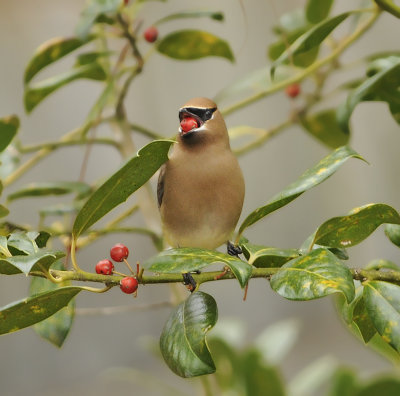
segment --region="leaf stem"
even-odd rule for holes
[[[325,57],[318,60],[300,72],[291,77],[280,82],[272,85],[267,89],[261,92],[254,94],[231,105],[220,111],[224,116],[228,115],[253,103],[292,84],[300,82],[307,77],[323,66],[333,61],[352,44],[366,32],[374,23],[380,14],[380,9],[376,6],[374,9],[365,11],[372,11],[372,15],[350,35],[343,39],[331,53]]]

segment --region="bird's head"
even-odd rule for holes
[[[215,103],[211,100],[206,98],[199,97],[190,100],[181,107],[179,111],[180,126],[179,131],[181,140],[183,143],[192,144],[203,141],[220,141],[229,144],[227,129],[224,120]]]

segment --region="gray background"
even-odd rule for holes
[[[2,395],[104,395],[110,392],[141,390],[143,395],[157,395],[160,391],[134,386],[128,381],[110,380],[107,370],[120,366],[155,372],[157,377],[177,386],[189,394],[196,385],[176,377],[145,349],[145,337],[158,337],[169,310],[164,309],[110,316],[77,317],[68,339],[60,351],[41,339],[30,329],[0,337],[0,382]],[[229,39],[236,57],[236,64],[215,58],[190,62],[177,62],[156,54],[149,60],[144,72],[133,85],[127,99],[128,116],[131,120],[155,130],[168,137],[177,130],[177,109],[192,96],[215,96],[219,90],[244,74],[265,65],[267,45],[274,40],[270,29],[280,14],[304,3],[299,1],[278,2],[251,0],[245,2],[246,25],[239,2],[225,1],[204,1],[201,6],[225,11],[226,22],[221,24],[204,19],[177,22],[176,26],[202,28]],[[330,180],[248,230],[247,237],[255,243],[285,248],[296,247],[326,219],[347,213],[352,208],[373,202],[384,202],[399,209],[400,188],[398,174],[399,129],[391,117],[385,104],[366,103],[357,107],[352,119],[353,129],[351,145],[370,162],[369,166],[357,160],[348,161]],[[27,145],[55,139],[81,124],[100,90],[100,84],[88,81],[76,82],[56,93],[39,105],[30,116],[25,115],[22,106],[24,68],[37,46],[51,37],[71,35],[84,1],[30,0],[8,1],[0,0],[0,43],[1,47],[0,100],[0,115],[19,114],[22,122],[20,137]],[[342,325],[329,298],[305,303],[290,302],[273,293],[264,280],[253,280],[246,303],[242,301],[242,292],[236,282],[221,282],[203,287],[218,301],[220,318],[232,317],[241,319],[247,324],[249,342],[268,325],[285,318],[297,318],[302,324],[300,339],[284,363],[284,376],[289,379],[304,366],[323,355],[330,355],[347,365],[357,368],[364,375],[390,369],[390,365],[358,342]],[[262,204],[327,154],[328,150],[296,127],[292,127],[260,149],[240,159],[246,181],[247,192],[243,216]],[[77,180],[84,151],[80,148],[67,148],[49,157],[20,180],[13,189],[32,180]],[[227,118],[227,126],[244,125],[268,127],[284,120],[292,106],[283,93],[278,93]],[[398,49],[399,26],[395,18],[384,14],[378,23],[358,44],[347,51],[344,58],[348,62],[374,50]],[[79,254],[79,263],[90,270],[98,260],[108,256],[109,247],[116,242],[125,242],[132,252],[131,261],[144,260],[155,253],[150,243],[144,236],[114,236],[99,241]],[[103,295],[82,294],[77,297],[78,307],[90,307],[148,303],[168,300],[169,291],[166,286],[148,286],[140,288],[138,300],[133,301],[117,289]],[[374,258],[384,258],[398,262],[399,254],[379,229],[364,243],[351,249],[350,265],[361,267]],[[121,163],[114,149],[97,146],[92,151],[86,181],[111,174]],[[43,205],[63,201],[51,198],[16,202],[10,206],[15,222],[38,222],[37,209]],[[164,15],[196,5],[177,1],[146,3],[141,13],[145,27]],[[27,295],[28,280],[21,277],[1,277],[0,282],[0,306]],[[74,60],[67,59],[42,74],[41,78],[66,69]],[[174,30],[174,22],[160,27],[161,35]],[[339,0],[334,12],[340,12],[347,3]],[[144,138],[134,137],[138,148],[147,142]],[[333,77],[328,86],[332,89],[337,83]],[[135,216],[135,224],[141,224],[141,216]],[[140,43],[146,52],[149,44]]]

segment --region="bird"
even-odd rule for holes
[[[239,247],[229,242],[241,214],[245,192],[245,184],[243,175],[237,159],[231,150],[227,128],[223,117],[216,104],[212,100],[202,97],[198,97],[190,100],[179,109],[180,128],[172,152],[160,170],[157,188],[157,195],[163,231],[166,242],[173,248],[187,247],[192,248],[215,249],[227,242],[228,254],[237,255],[241,252]]]

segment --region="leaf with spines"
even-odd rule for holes
[[[168,158],[168,151],[173,141],[171,140],[158,140],[150,143],[141,149],[136,156],[130,160],[116,172],[93,193],[79,212],[75,220],[73,227],[73,236],[75,239],[101,218],[122,202],[126,201],[129,196],[147,182],[159,168]]]
[[[78,199],[83,196],[85,196],[91,191],[91,187],[85,183],[81,182],[66,182],[40,182],[28,184],[8,195],[8,200],[10,201],[22,198],[29,197],[33,197],[55,195],[63,195],[71,193],[76,193]]]
[[[365,206],[353,209],[349,215],[345,216],[332,218],[321,225],[316,232],[314,238],[314,243],[337,248],[350,247],[355,245],[361,242],[365,239],[379,226],[386,223],[395,224],[400,224],[400,216],[395,209],[385,204],[370,204]]]
[[[217,320],[217,306],[213,297],[205,293],[199,291],[190,295],[188,299],[177,306],[171,314],[163,328],[160,340],[160,347],[163,358],[171,370],[178,375],[185,378],[208,374],[215,372],[215,366],[208,348],[205,337],[207,332],[214,326]]]
[[[11,115],[11,116],[0,118],[0,152],[4,151],[11,142],[15,135],[17,134],[20,124],[19,118],[15,115]]]
[[[302,35],[292,44],[287,49],[272,65],[270,70],[272,78],[273,78],[276,68],[280,65],[290,60],[290,57],[294,57],[311,50],[314,48],[318,48],[328,35],[350,15],[355,12],[350,11],[322,21]]]
[[[301,119],[301,123],[305,130],[322,143],[331,148],[336,148],[348,143],[350,135],[342,130],[337,121],[335,109],[327,109],[314,114],[309,114]]]
[[[51,343],[58,347],[62,346],[69,332],[73,322],[75,305],[74,300],[71,300],[66,306],[48,318],[34,325],[33,328],[37,334]],[[61,287],[70,286],[70,282],[65,282],[58,284],[51,282],[45,278],[37,277],[32,277],[30,288],[30,296],[34,296],[41,293],[56,290]],[[63,270],[64,267],[61,261],[57,261],[52,267],[52,269]]]
[[[382,338],[399,352],[400,352],[400,286],[381,281],[369,281],[364,284],[364,292],[363,294],[366,308],[371,319]]]
[[[298,257],[300,254],[298,250],[294,249],[281,249],[270,247],[255,245],[247,242],[240,245],[246,258],[250,264],[258,268],[280,267],[287,262],[294,258]]]
[[[49,317],[57,312],[64,307],[68,305],[72,298],[74,298],[82,289],[81,287],[71,286],[60,288],[56,290],[46,292],[29,297],[0,308],[0,334],[4,334],[14,332],[33,325]]]
[[[330,294],[339,292],[343,294],[348,302],[353,300],[355,293],[353,279],[350,271],[334,254],[325,249],[317,249],[304,256],[301,256],[290,261],[285,264],[272,276],[270,284],[273,290],[285,298],[293,300],[310,300],[323,297]]]
[[[68,54],[86,44],[94,38],[89,36],[85,39],[80,39],[76,37],[70,37],[66,38],[62,37],[57,37],[47,41],[38,47],[28,64],[25,70],[24,77],[24,84],[28,84],[37,73],[49,65],[57,61]]]
[[[73,81],[80,79],[105,80],[107,77],[105,71],[99,63],[92,63],[86,65],[80,66],[63,73],[26,87],[24,95],[24,100],[25,110],[29,113],[41,102],[49,95],[60,88]]]
[[[246,228],[255,223],[276,210],[286,205],[301,195],[301,194],[324,181],[334,173],[348,158],[354,158],[363,159],[359,154],[346,145],[338,148],[322,160],[316,165],[308,170],[296,181],[288,186],[281,192],[275,196],[264,206],[257,209],[245,218],[239,229],[239,236],[241,236]]]
[[[232,62],[235,60],[231,49],[228,43],[220,38],[208,32],[196,30],[182,30],[171,33],[160,40],[156,47],[160,53],[169,57],[180,60],[194,60],[210,56],[222,57],[227,59]]]
[[[229,267],[239,282],[242,288],[246,285],[251,275],[253,267],[247,263],[235,257],[212,250],[196,248],[176,248],[166,250],[145,262],[144,267],[151,271],[161,273],[185,273],[197,271],[212,264],[221,263]]]

